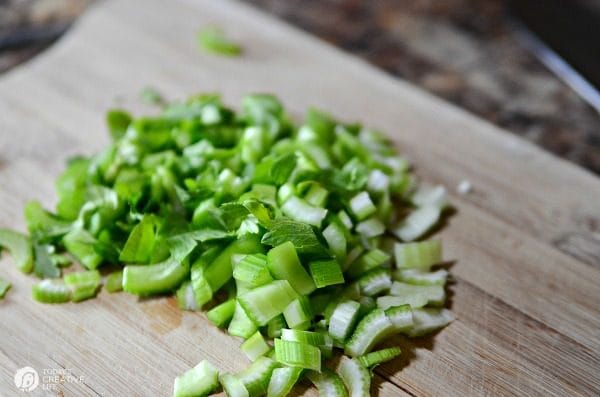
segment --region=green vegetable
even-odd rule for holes
[[[346,124],[319,110],[310,109],[302,122],[293,120],[276,96],[261,93],[244,96],[239,113],[224,105],[216,94],[196,95],[170,104],[149,88],[143,92],[145,100],[156,105],[154,115],[137,117],[123,109],[111,109],[105,117],[112,141],[102,152],[87,158],[72,158],[56,183],[58,202],[55,212],[45,210],[37,200],[26,204],[25,215],[29,236],[0,228],[0,246],[10,250],[17,267],[45,279],[32,288],[34,299],[50,303],[85,300],[97,295],[105,269],[113,272],[104,278],[107,292],[124,291],[137,296],[174,295],[181,310],[205,310],[207,319],[233,336],[243,337],[242,349],[253,363],[239,374],[222,374],[205,361],[177,379],[174,395],[204,395],[217,390],[219,381],[230,396],[286,395],[305,373],[325,396],[350,395],[368,395],[371,376],[367,369],[401,354],[397,348],[369,352],[391,335],[421,336],[448,324],[453,317],[443,308],[448,270],[431,269],[443,262],[441,241],[424,239],[436,226],[449,201],[444,187],[418,187],[407,161],[397,155],[386,137],[359,124]],[[209,51],[234,55],[242,50],[213,29],[199,33],[199,44]],[[338,375],[325,369],[336,348],[344,352]],[[75,273],[67,268],[74,260],[86,269]],[[0,294],[8,287],[0,282]]]
[[[173,397],[191,397],[206,396],[212,393],[219,386],[218,375],[218,370],[211,364],[205,360],[203,360],[196,366],[175,379]]]
[[[274,341],[276,361],[289,366],[314,370],[319,371],[321,370],[321,352],[318,347],[308,344],[299,342],[276,339]]]
[[[0,299],[3,299],[8,291],[12,286],[13,285],[9,282],[1,278],[0,279]]]
[[[241,54],[242,50],[241,46],[226,38],[221,30],[215,27],[211,27],[204,29],[198,33],[198,42],[201,48],[209,52],[229,56],[237,56]]]
[[[26,236],[17,232],[5,229],[0,229],[0,247],[7,249],[13,257],[13,260],[16,266],[23,272],[28,273],[33,270],[33,253],[30,239]]]

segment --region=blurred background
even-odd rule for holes
[[[244,0],[379,67],[392,74],[406,80],[599,175],[600,171],[600,115],[593,105],[600,85],[600,0],[555,0],[510,2],[505,0],[378,0]],[[103,0],[0,0],[0,74],[15,68],[42,51],[58,39],[87,8]],[[575,75],[561,59],[580,73]],[[556,60],[554,53],[562,57]]]

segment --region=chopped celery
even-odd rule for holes
[[[254,289],[247,292],[239,297],[238,301],[245,311],[250,319],[260,326],[267,324],[267,322],[276,316],[283,313],[285,309],[293,300],[297,298],[297,295],[287,280],[276,280],[271,283]]]
[[[284,367],[280,368],[277,368],[273,370],[267,391],[267,397],[285,397],[290,393],[293,387],[298,381],[303,372],[303,368],[289,367]]]
[[[321,207],[311,205],[302,199],[294,196],[288,198],[282,206],[281,209],[283,213],[294,220],[318,227],[319,227],[327,214],[327,210]]]
[[[256,332],[257,328],[256,324],[251,320],[242,306],[237,300],[236,302],[234,312],[228,327],[228,332],[230,335],[237,336],[244,338],[248,338]]]
[[[71,297],[71,291],[65,283],[61,281],[47,279],[41,281],[33,286],[32,291],[32,296],[34,300],[44,303],[62,303],[70,301]]]
[[[250,366],[238,374],[237,376],[246,388],[250,396],[263,396],[267,391],[270,379],[273,371],[279,365],[273,360],[263,356],[254,361]]]
[[[413,315],[414,325],[409,330],[405,332],[408,336],[413,337],[423,336],[446,326],[455,319],[454,315],[449,310],[445,309],[422,308],[413,310]]]
[[[78,302],[96,296],[100,286],[101,278],[100,273],[96,270],[91,270],[82,272],[70,273],[64,276],[64,282],[71,290],[71,300],[74,302]]]
[[[239,378],[232,374],[223,374],[219,376],[219,380],[224,390],[228,397],[249,397],[249,393],[243,383]]]
[[[271,273],[276,279],[287,280],[298,293],[304,295],[310,294],[316,288],[315,283],[301,263],[293,244],[290,242],[286,242],[271,249],[267,254],[267,262],[268,268]]]
[[[410,213],[394,230],[394,234],[403,241],[410,242],[420,237],[432,228],[436,224],[438,223],[441,213],[440,207],[428,205],[426,206],[420,207],[416,210]]]
[[[309,327],[313,314],[308,301],[307,297],[301,297],[294,300],[284,309],[283,314],[286,322],[289,327],[295,329],[305,329]]]
[[[400,243],[395,244],[394,249],[396,264],[397,268],[414,268],[427,269],[433,265],[442,262],[442,255],[441,240],[429,240],[429,241],[409,243],[400,244]]]
[[[348,394],[343,382],[339,376],[330,370],[325,369],[321,372],[311,371],[308,373],[308,377],[318,390],[320,397],[348,397]]]
[[[375,309],[367,315],[360,321],[351,337],[345,346],[345,353],[351,357],[355,357],[363,355],[367,353],[378,343],[386,337],[390,335],[394,332],[394,326],[383,310],[379,309]]]
[[[197,365],[175,379],[173,397],[189,397],[206,396],[212,393],[218,386],[218,371],[214,366],[205,360],[203,360]]]
[[[349,396],[354,397],[370,396],[371,375],[367,367],[362,364],[358,359],[345,359],[340,365],[338,371],[342,380],[349,392]]]
[[[336,260],[328,260],[324,261],[321,261],[313,261],[309,262],[310,273],[317,288],[321,288],[332,285],[340,284],[344,283],[344,277],[340,266]]]
[[[23,272],[28,273],[33,270],[33,252],[31,242],[28,236],[6,229],[0,229],[0,248],[5,248],[10,251],[16,266]]]
[[[418,269],[409,269],[398,269],[393,273],[393,277],[395,280],[414,285],[445,285],[448,275],[448,271],[441,269],[433,272],[429,272]]]
[[[321,352],[318,347],[305,343],[278,339],[274,339],[274,343],[276,360],[281,363],[292,367],[296,367],[310,369],[317,371],[321,371]]]
[[[3,299],[10,288],[11,288],[12,284],[9,282],[1,278],[0,279],[0,299]]]
[[[123,287],[123,272],[121,271],[116,271],[109,274],[106,279],[105,285],[105,289],[110,293],[119,292],[117,291],[122,291]]]
[[[241,345],[241,350],[245,353],[249,360],[254,361],[259,357],[265,354],[270,350],[270,346],[266,343],[261,333],[257,331]]]
[[[215,326],[220,327],[224,327],[231,321],[235,311],[236,307],[236,302],[234,298],[231,298],[224,302],[207,311],[206,316]]]
[[[380,293],[390,289],[392,283],[390,274],[389,270],[383,268],[379,268],[368,273],[362,276],[358,281],[360,288],[362,294],[369,296],[373,296]]]
[[[329,321],[329,328],[328,330],[331,337],[340,342],[344,342],[349,335],[351,334],[358,319],[361,304],[355,301],[350,300],[348,301],[344,301],[337,305]]]
[[[393,359],[401,354],[401,349],[398,347],[391,347],[368,353],[362,356],[358,357],[359,362],[364,366],[368,368],[371,368],[382,363],[389,361]]]

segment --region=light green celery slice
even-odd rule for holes
[[[321,373],[314,371],[309,371],[307,375],[309,379],[317,388],[320,397],[348,397],[348,393],[341,378],[337,374],[325,368]]]
[[[347,231],[351,230],[353,226],[353,222],[349,215],[344,210],[340,210],[337,214],[338,217]]]
[[[123,289],[127,292],[137,295],[145,296],[167,292],[171,291],[178,287],[183,280],[189,275],[189,266],[187,261],[180,263],[171,259],[168,259],[162,263],[151,265],[131,265],[125,266],[123,274]]]
[[[365,238],[370,238],[380,236],[385,233],[385,226],[381,220],[374,218],[370,218],[363,221],[356,225],[356,231],[361,234]]]
[[[397,281],[415,285],[445,285],[448,275],[448,271],[441,269],[433,272],[429,272],[418,269],[397,269],[393,274],[393,278]]]
[[[251,290],[238,297],[238,301],[250,319],[252,319],[257,325],[262,326],[277,315],[282,314],[285,309],[293,300],[297,298],[297,294],[286,280],[276,280],[271,283]]]
[[[79,302],[96,296],[100,287],[101,279],[100,273],[96,270],[71,273],[64,276],[64,282],[71,290],[71,300],[74,302]]]
[[[287,216],[297,221],[306,223],[318,227],[320,227],[323,220],[327,214],[327,210],[321,207],[314,206],[295,196],[290,196],[281,207],[281,211]]]
[[[400,305],[391,307],[385,310],[385,314],[394,326],[394,331],[397,332],[405,331],[409,329],[414,325],[414,321],[412,311],[410,305]]]
[[[413,285],[400,282],[394,281],[389,291],[390,295],[394,296],[401,299],[397,300],[401,304],[409,304],[414,308],[422,307],[426,305],[442,305],[445,300],[445,294],[444,287],[440,285]],[[400,301],[404,299],[404,303]],[[378,300],[378,305],[381,307]]]
[[[362,220],[365,219],[371,215],[376,212],[376,208],[369,195],[367,192],[361,192],[355,196],[351,199],[349,204],[351,212],[355,215],[358,220]]]
[[[439,185],[437,186],[423,186],[419,187],[417,191],[412,195],[411,199],[412,203],[418,207],[428,206],[433,206],[443,208],[448,204],[447,192],[444,186]]]
[[[367,272],[388,263],[390,259],[390,255],[383,251],[379,249],[370,250],[362,255],[351,265],[347,271],[347,273],[350,277],[354,278],[358,277]]]
[[[105,289],[110,293],[114,293],[120,291],[122,291],[123,287],[123,270],[119,271],[116,271],[109,274],[106,278],[105,285]]]
[[[176,298],[178,305],[180,309],[185,310],[194,311],[198,309],[195,298],[192,286],[190,281],[185,281],[179,288],[176,293]]]
[[[228,328],[228,332],[230,335],[237,336],[244,338],[248,338],[257,331],[257,326],[248,316],[246,312],[243,308],[239,303],[239,301],[236,301],[234,312],[233,316],[229,324]]]
[[[305,343],[275,339],[274,342],[276,360],[279,362],[288,366],[310,369],[317,371],[321,371],[321,351],[318,347]]]
[[[326,241],[331,252],[340,263],[343,263],[346,257],[347,243],[345,236],[344,231],[340,225],[336,222],[332,222],[323,230],[322,234]]]
[[[375,169],[370,172],[367,183],[367,187],[369,191],[379,193],[388,191],[390,183],[390,177],[379,169]]]
[[[285,397],[290,393],[293,387],[298,381],[303,372],[303,368],[287,367],[283,367],[281,368],[277,368],[273,370],[269,383],[267,393],[267,397]]]
[[[282,329],[286,328],[286,323],[284,318],[283,315],[279,315],[271,319],[267,324],[267,335],[269,338],[273,338],[280,337],[282,334]]]
[[[428,241],[409,243],[398,243],[394,245],[394,250],[396,265],[399,268],[418,268],[423,270],[427,270],[433,265],[442,262],[442,245],[440,240],[428,240]]]
[[[428,334],[447,325],[455,319],[454,315],[449,310],[445,309],[422,308],[413,310],[413,316],[414,324],[405,334],[411,337],[416,337]]]
[[[225,327],[231,320],[234,314],[236,307],[236,302],[235,298],[231,298],[226,301],[218,305],[206,312],[207,317],[215,326],[220,327]]]
[[[365,250],[363,246],[359,244],[354,247],[349,251],[343,264],[342,269],[346,272],[351,266],[360,256],[364,251]]]
[[[344,277],[340,266],[336,260],[321,260],[319,261],[313,261],[309,262],[309,269],[313,280],[317,288],[321,288],[332,285],[340,284],[344,283]]]
[[[6,229],[0,229],[0,248],[3,247],[9,251],[13,257],[13,260],[15,264],[22,272],[29,273],[33,270],[33,251],[30,238],[25,235]]]
[[[267,391],[269,383],[273,370],[278,367],[278,363],[269,358],[262,356],[255,361],[247,368],[238,374],[236,375],[242,382],[248,391],[251,397],[264,395]]]
[[[409,242],[419,238],[432,228],[439,220],[441,213],[441,208],[436,206],[427,205],[419,208],[409,214],[393,231],[395,235],[403,241]]]
[[[362,397],[370,395],[371,376],[368,369],[357,359],[344,359],[339,366],[338,372],[348,391],[350,397]]]
[[[323,331],[318,332],[283,328],[281,331],[281,340],[289,341],[293,341],[310,344],[321,349],[322,356],[327,357],[331,355],[333,343],[332,338],[328,334]]]
[[[313,316],[309,301],[306,297],[301,297],[294,300],[284,309],[283,314],[286,322],[289,327],[295,329],[307,329],[310,325],[311,320]]]
[[[398,347],[391,347],[368,353],[362,356],[358,357],[358,359],[364,367],[370,368],[393,359],[401,354],[401,349]]]
[[[249,397],[248,391],[241,380],[233,374],[226,373],[219,376],[219,380],[224,390],[228,397]]]
[[[0,299],[3,299],[10,288],[11,288],[12,284],[9,282],[1,278],[0,279]]]
[[[175,379],[173,397],[191,397],[206,396],[215,391],[218,386],[218,372],[216,368],[206,360],[203,360],[197,365]]]
[[[68,302],[71,298],[71,291],[67,285],[62,281],[49,279],[45,279],[36,284],[32,288],[32,296],[34,300],[44,303],[61,303]]]
[[[267,257],[263,254],[246,255],[240,262],[235,265],[233,272],[233,277],[237,280],[243,282],[252,288],[266,284],[274,280],[273,279],[267,267]]]
[[[294,289],[301,295],[307,295],[316,289],[313,280],[301,263],[293,244],[289,241],[272,248],[267,254],[267,261],[268,269],[275,278],[281,280],[287,280]]]
[[[348,341],[345,346],[345,353],[351,357],[355,357],[363,355],[369,352],[380,341],[394,333],[394,326],[390,320],[382,309],[375,309],[364,317],[359,323],[354,332]]]
[[[339,342],[344,342],[346,339],[352,332],[357,321],[361,305],[357,301],[348,300],[338,304],[330,318],[328,331],[333,339]]]
[[[263,337],[259,331],[257,331],[241,345],[241,350],[243,351],[250,361],[255,361],[259,357],[264,355],[270,350],[270,346],[266,343]]]
[[[386,269],[380,268],[372,271],[362,276],[358,281],[362,295],[373,296],[385,291],[389,290],[392,284],[390,272]]]

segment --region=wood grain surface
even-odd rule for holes
[[[27,199],[39,199],[48,207],[55,205],[53,182],[67,158],[78,153],[95,153],[109,141],[103,123],[104,109],[117,105],[133,106],[137,112],[149,111],[136,101],[142,88],[150,84],[175,99],[197,92],[222,92],[226,101],[236,107],[242,94],[258,91],[274,92],[298,118],[309,105],[321,107],[346,120],[359,120],[386,132],[413,162],[419,175],[428,182],[445,184],[452,191],[461,180],[468,179],[475,186],[471,195],[451,195],[457,211],[441,233],[448,259],[454,259],[451,307],[458,320],[434,336],[416,340],[391,340],[403,348],[404,358],[377,368],[376,388],[381,396],[481,396],[485,395],[600,396],[600,181],[588,173],[373,68],[247,6],[231,1],[189,0],[121,0],[104,2],[89,13],[64,39],[37,60],[0,78],[0,226],[25,229],[21,210]],[[19,273],[6,255],[0,260],[0,276],[13,282],[13,288],[0,304],[0,396],[20,395],[12,380],[16,369],[30,365],[43,375],[44,369],[64,369],[83,380],[55,385],[46,378],[32,395],[94,396],[169,396],[175,376],[205,358],[223,370],[234,371],[246,366],[237,341],[210,325],[202,314],[181,312],[170,298],[140,300],[125,294],[100,294],[98,299],[77,304],[41,305],[29,299],[34,278]],[[241,58],[222,58],[198,52],[194,33],[207,23],[225,26],[229,35],[244,44],[245,52]]]

